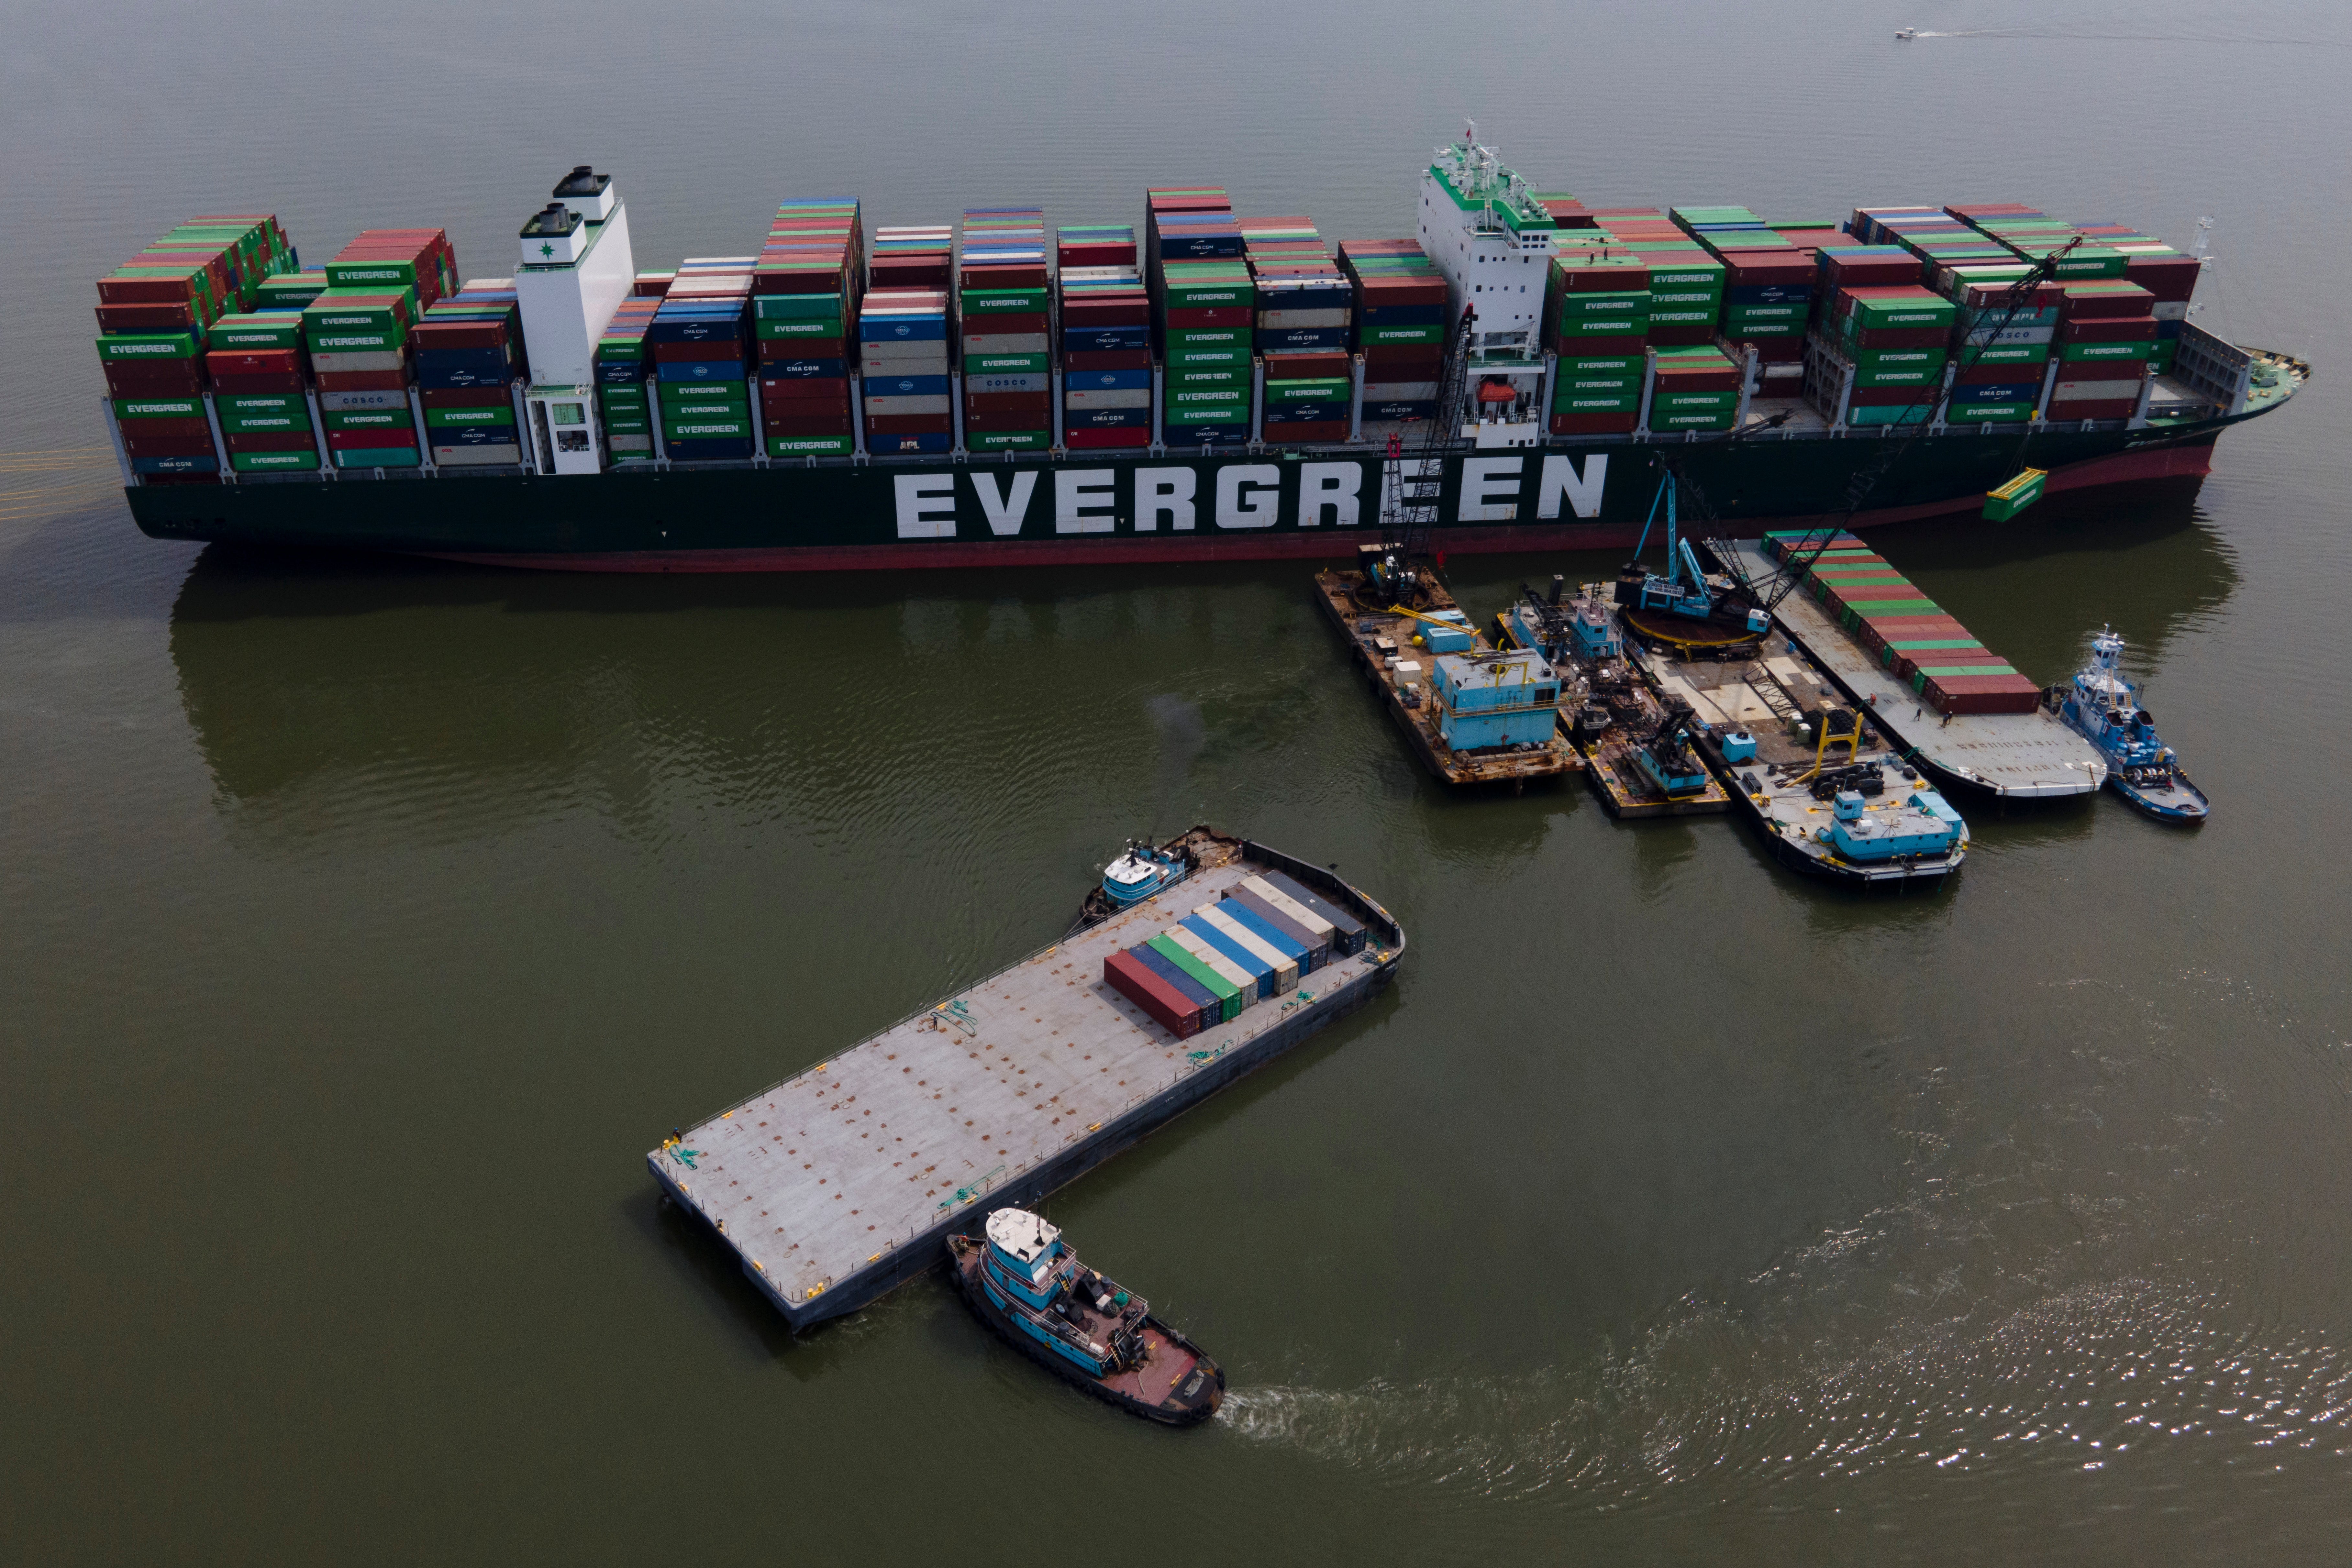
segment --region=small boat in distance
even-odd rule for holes
[[[1219,1408],[1226,1385],[1221,1368],[1188,1339],[1153,1316],[1147,1301],[1081,1264],[1053,1225],[1030,1211],[1007,1207],[988,1216],[983,1237],[952,1234],[948,1240],[956,1287],[975,1313],[1002,1337],[1048,1369],[1121,1409],[1165,1424],[1189,1427],[1207,1419]]]
[[[2106,626],[2093,639],[2091,663],[2075,673],[2069,684],[2052,687],[2046,695],[2063,722],[2098,748],[2109,764],[2106,782],[2134,808],[2159,820],[2186,825],[2200,824],[2210,814],[2209,800],[2181,771],[2175,753],[2158,738],[2151,716],[2140,702],[2139,687],[2124,677],[2119,667],[2126,640]]]

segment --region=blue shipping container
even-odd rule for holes
[[[2041,385],[2038,381],[2013,384],[1971,384],[1957,385],[1950,389],[1950,402],[1980,404],[2034,402],[2040,398]]]
[[[1223,1000],[1181,967],[1145,942],[1128,949],[1128,956],[1150,969],[1193,1004],[1196,1009],[1204,1009],[1203,1023],[1216,1021],[1222,1018]]]
[[[1758,285],[1727,287],[1724,292],[1725,301],[1727,306],[1805,303],[1811,298],[1811,285]]]
[[[1089,371],[1066,371],[1064,383],[1066,391],[1122,390],[1145,390],[1151,385],[1151,372],[1148,367],[1129,370]]]
[[[1302,977],[1319,966],[1318,946],[1310,943],[1287,921],[1255,897],[1241,890],[1231,890],[1216,908],[1298,965]]]
[[[136,473],[163,475],[187,473],[211,473],[218,470],[217,457],[211,455],[137,456],[131,460]]]
[[[729,381],[740,382],[747,378],[745,361],[736,359],[719,361],[665,361],[657,366],[659,381],[694,382]]]
[[[948,395],[950,392],[950,377],[944,375],[923,375],[910,376],[869,374],[864,380],[865,395],[896,397]]]
[[[1150,348],[1150,328],[1142,325],[1114,327],[1091,327],[1065,329],[1063,348],[1066,352],[1103,352],[1144,350]]]
[[[859,341],[864,342],[919,341],[944,341],[948,336],[945,314],[935,315],[861,317],[858,325]]]
[[[1244,944],[1198,915],[1184,917],[1179,924],[1255,978],[1259,998],[1271,998],[1275,992],[1276,970],[1268,961]]]
[[[843,379],[848,374],[847,361],[840,357],[761,361],[759,373],[764,378],[798,379]]]

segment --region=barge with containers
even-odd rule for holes
[[[1741,207],[1612,208],[1532,191],[1473,131],[1422,171],[1412,237],[1328,244],[1306,216],[1247,217],[1217,188],[1150,190],[1142,225],[1048,225],[1039,208],[970,209],[957,225],[867,230],[855,199],[786,199],[755,249],[637,271],[625,204],[609,177],[577,168],[520,229],[507,276],[462,283],[444,230],[372,229],[310,272],[272,215],[208,214],[169,232],[98,284],[106,409],[136,524],[152,537],[403,552],[527,567],[619,570],[842,570],[1333,557],[1370,528],[1382,486],[1406,479],[1433,505],[1435,552],[1620,548],[1633,541],[1662,444],[1726,521],[1872,523],[1972,510],[2030,461],[2053,490],[2205,474],[2221,432],[2287,402],[2309,373],[2300,361],[2226,342],[2187,319],[2201,259],[2117,224],[2064,222],[2020,205],[1855,206],[1844,219],[1770,220]],[[2022,317],[1984,315],[2005,287],[2061,248],[2063,265]],[[1923,435],[1853,515],[1850,490],[1899,429]],[[1448,326],[1475,311],[1464,374],[1448,379]]]
[[[1749,597],[1769,603],[1774,625],[1825,676],[1864,724],[1882,734],[1904,763],[1919,765],[1955,783],[2008,800],[2045,800],[2095,793],[2107,777],[2107,762],[2098,750],[2047,710],[2041,687],[2008,664],[1856,537],[1825,531],[1772,534],[1759,541],[1709,540],[1708,549]]]
[[[646,1156],[661,1192],[704,1222],[737,1255],[744,1274],[797,1330],[855,1310],[947,1260],[950,1240],[1001,1209],[1031,1205],[1369,1000],[1391,979],[1405,950],[1404,932],[1381,905],[1329,871],[1253,842],[1197,827],[1158,852],[1184,874],[1165,879],[1156,892],[1089,917],[1059,941],[682,1131]]]

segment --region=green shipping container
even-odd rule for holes
[[[682,408],[748,408],[748,388],[744,382],[729,380],[707,382],[667,382],[660,383],[660,398],[665,413]]]
[[[662,434],[666,440],[740,438],[751,436],[753,433],[749,414],[722,411],[696,411],[674,416],[666,414],[662,423]]]
[[[1441,344],[1445,341],[1445,328],[1439,323],[1419,326],[1365,326],[1359,330],[1360,346],[1367,347]]]
[[[1235,368],[1247,366],[1251,356],[1250,350],[1244,347],[1203,348],[1171,348],[1167,352],[1166,359],[1169,368],[1203,369],[1222,367]]]
[[[786,340],[799,338],[822,339],[845,337],[844,321],[838,317],[790,319],[761,319],[754,323],[756,338],[764,340]]]
[[[973,451],[1045,450],[1052,445],[1051,431],[1031,432],[967,432],[966,444]]]
[[[175,359],[194,359],[200,350],[195,334],[188,332],[173,333],[130,333],[110,334],[96,340],[101,360],[110,362],[143,361]]]
[[[836,293],[754,295],[753,299],[755,320],[830,319],[837,322],[845,318],[843,297]]]
[[[307,409],[299,411],[275,411],[247,413],[222,413],[220,418],[224,431],[230,434],[307,432],[311,429]]]
[[[966,375],[1020,374],[1047,373],[1052,369],[1051,355],[1045,353],[1024,354],[998,354],[965,355],[964,369]]]
[[[334,432],[381,430],[414,433],[415,427],[410,412],[404,408],[393,409],[324,413],[322,417],[328,431]]]
[[[272,471],[314,471],[320,466],[317,452],[287,451],[283,452],[246,453],[231,454],[232,468],[240,472]]]
[[[432,409],[425,410],[425,423],[428,428],[470,427],[494,425],[512,426],[515,423],[513,410],[508,406]]]
[[[1956,402],[1948,407],[1947,422],[1960,423],[2009,423],[2031,420],[2035,411],[2034,403],[1978,403]]]
[[[1739,395],[1736,391],[1675,392],[1661,391],[1653,394],[1653,412],[1721,412],[1736,410]]]
[[[2106,360],[2140,360],[2152,358],[2157,346],[2155,340],[2139,341],[2069,343],[2062,346],[2062,360],[2067,362],[2092,361]]]
[[[846,436],[799,436],[781,437],[772,436],[767,439],[768,455],[772,457],[785,457],[846,455],[853,451],[853,438]]]
[[[205,417],[205,407],[202,399],[194,394],[183,397],[163,396],[112,400],[112,409],[117,418],[122,420]]]
[[[1039,313],[1048,310],[1047,290],[1041,289],[964,290],[959,294],[959,303],[962,313],[967,316],[998,313]]]

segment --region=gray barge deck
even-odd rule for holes
[[[1380,905],[1328,872],[1255,844],[1219,838],[1224,856],[1143,903],[1031,956],[853,1047],[723,1110],[646,1155],[649,1166],[670,1197],[707,1221],[796,1330],[854,1310],[946,1260],[945,1237],[1003,1206],[1031,1204],[1370,998],[1391,977],[1405,945],[1402,930]],[[1289,997],[1258,1001],[1231,1021],[1180,1041],[1103,981],[1104,958],[1161,930],[1244,876],[1276,868],[1357,914],[1370,934],[1361,952],[1314,970]]]
[[[1822,607],[1803,592],[1792,592],[1773,608],[1775,621],[1892,742],[1895,750],[1962,784],[2011,799],[2053,798],[2094,793],[2105,781],[2106,768],[2095,749],[2044,709],[2030,714],[1940,716],[1833,622]],[[1710,545],[1736,552],[1751,580],[1768,581],[1778,569],[1757,540]]]

